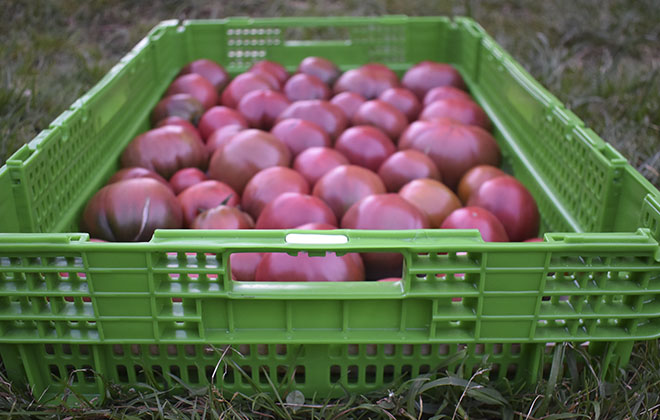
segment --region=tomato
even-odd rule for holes
[[[426,155],[414,149],[409,149],[397,152],[387,158],[382,164],[378,170],[379,177],[383,180],[388,192],[397,192],[407,183],[413,180],[423,178],[428,178],[441,181],[440,173],[434,162]]]
[[[461,203],[457,196],[446,186],[437,180],[429,179],[418,179],[410,182],[403,186],[398,194],[427,215],[431,228],[439,228],[446,217],[455,210],[461,207]]]
[[[349,70],[342,74],[333,86],[333,92],[336,94],[347,91],[356,93],[368,100],[377,98],[382,92],[388,89],[399,85],[395,74],[393,79],[390,73],[385,72],[382,68],[374,66],[368,67],[361,67],[361,68]]]
[[[244,73],[235,77],[227,86],[224,90],[221,96],[221,104],[230,108],[236,108],[243,96],[252,91],[259,90],[279,90],[279,86],[276,81],[274,82],[268,80],[258,73]]]
[[[379,100],[372,100],[366,102],[359,107],[352,119],[353,125],[372,125],[377,127],[384,131],[392,140],[396,141],[408,125],[408,121],[405,115],[395,107],[386,102]]]
[[[322,281],[327,282],[350,281],[365,281],[365,272],[363,264],[358,254],[338,256],[333,253],[328,253],[322,257],[312,257],[302,252],[295,256],[291,256],[286,253],[265,253],[256,268],[255,281],[298,282]]]
[[[331,61],[321,57],[315,57],[307,57],[301,61],[297,69],[298,72],[315,76],[319,78],[324,84],[331,85],[338,78],[341,72],[337,66]]]
[[[500,176],[484,182],[481,186],[469,199],[468,205],[485,208],[495,215],[502,223],[511,241],[523,241],[537,236],[539,229],[539,213],[535,200],[522,183],[510,176]]]
[[[236,207],[225,205],[221,205],[209,209],[201,213],[194,219],[190,225],[190,229],[249,229],[254,228],[254,221],[248,214],[241,211]]]
[[[345,165],[334,168],[328,172],[315,183],[312,194],[321,199],[332,209],[337,219],[341,219],[347,210],[355,203],[365,197],[376,194],[383,194],[387,191],[380,178],[373,172],[365,168],[354,165]]]
[[[204,140],[208,140],[209,136],[215,131],[223,127],[230,125],[239,125],[244,128],[248,128],[248,124],[245,118],[236,110],[223,106],[215,106],[204,113],[199,122],[198,129]]]
[[[359,67],[364,71],[368,72],[372,74],[379,79],[385,80],[391,84],[394,87],[399,85],[399,81],[398,77],[395,72],[385,65],[384,64],[371,62]]]
[[[404,88],[391,88],[382,92],[378,97],[378,99],[387,103],[388,103],[396,108],[404,114],[409,122],[416,120],[421,109],[421,105],[419,100],[415,94],[409,90]]]
[[[262,258],[262,253],[249,252],[247,253],[234,253],[230,255],[230,267],[232,279],[236,281],[254,281],[257,266]]]
[[[297,118],[289,118],[280,121],[272,128],[271,133],[285,144],[289,149],[293,157],[295,157],[306,149],[313,147],[330,147],[332,142],[328,133],[315,123]]]
[[[454,211],[445,219],[440,228],[445,229],[478,229],[484,241],[489,242],[508,242],[509,239],[504,227],[497,217],[487,210],[479,207],[464,207]]]
[[[207,79],[196,73],[191,73],[177,77],[169,86],[164,96],[166,97],[172,95],[182,93],[187,93],[191,95],[200,102],[204,109],[208,109],[217,104],[218,100],[218,94],[216,88]]]
[[[283,88],[283,92],[290,101],[308,100],[315,99],[326,100],[330,98],[331,94],[329,87],[320,79],[314,75],[302,74],[297,74],[288,79]]]
[[[156,126],[160,121],[166,118],[175,116],[196,124],[205,110],[200,101],[188,93],[178,93],[162,98],[154,108],[151,113],[151,120],[152,126]]]
[[[424,97],[423,102],[423,108],[429,105],[437,100],[446,99],[454,99],[473,100],[472,96],[464,90],[457,88],[453,86],[438,86],[428,91]]]
[[[287,70],[280,64],[276,62],[267,60],[256,61],[249,69],[248,72],[255,73],[259,74],[264,72],[273,75],[281,88],[289,77]]]
[[[177,170],[187,167],[198,167],[204,169],[207,163],[208,155],[203,143],[196,134],[180,126],[170,125],[149,130],[135,137],[124,150],[121,157],[122,167],[143,167],[156,172],[165,178],[171,177]]]
[[[182,227],[182,210],[171,189],[156,180],[148,178],[139,178],[126,180],[103,186],[86,204],[81,221],[82,230],[89,233],[92,237],[109,241],[149,241],[156,229],[177,229]]]
[[[434,87],[443,86],[453,86],[460,89],[465,89],[466,87],[461,75],[454,67],[448,64],[429,61],[423,61],[409,69],[404,75],[401,81],[402,86],[414,92],[421,101],[427,92]]]
[[[123,168],[118,171],[108,180],[106,185],[130,179],[141,178],[149,178],[154,179],[159,182],[166,186],[171,187],[167,180],[154,171],[145,168],[139,167],[130,167],[128,168]]]
[[[346,117],[340,108],[327,101],[321,100],[304,100],[293,103],[280,114],[277,122],[290,118],[297,118],[312,122],[318,125],[322,128],[330,135],[331,139],[335,139],[343,132],[347,125],[347,121]]]
[[[248,93],[242,97],[238,104],[237,109],[241,115],[243,115],[251,127],[267,130],[271,129],[277,118],[291,103],[283,93],[271,90],[256,90]]]
[[[231,137],[225,144],[214,152],[210,160],[208,173],[209,177],[226,183],[232,187],[237,193],[242,194],[244,187],[252,176],[263,169],[274,166],[289,166],[292,158],[287,146],[270,133],[255,129],[248,129],[240,132]]]
[[[425,107],[420,116],[420,120],[428,120],[440,117],[449,118],[461,123],[469,125],[474,125],[490,131],[492,127],[490,120],[484,110],[472,100],[449,98],[435,101]]]
[[[464,174],[459,183],[457,191],[459,197],[463,203],[467,203],[472,193],[478,190],[481,185],[488,180],[501,176],[505,176],[507,174],[495,166],[487,165],[480,165],[475,167],[474,167]]]
[[[335,149],[342,153],[352,164],[364,167],[375,172],[387,158],[396,152],[396,147],[392,141],[384,132],[377,128],[372,126],[365,125],[352,127],[344,131],[337,140],[335,144]]]
[[[207,140],[206,147],[210,156],[212,156],[215,151],[220,148],[232,138],[236,134],[240,132],[245,130],[246,128],[240,125],[236,124],[224,126],[216,130],[209,136]]]
[[[170,116],[158,121],[154,128],[157,128],[168,125],[177,125],[182,127],[193,133],[195,133],[200,140],[202,140],[201,134],[200,134],[198,129],[190,122],[180,117],[174,116]]]
[[[347,229],[385,229],[389,230],[418,229],[429,228],[428,218],[414,206],[397,194],[381,194],[367,196],[353,204],[341,220],[341,227]],[[400,253],[363,253],[362,257],[365,265],[367,279],[379,279],[389,277],[401,277],[402,273],[403,257]]]
[[[190,168],[184,168],[176,172],[170,179],[169,183],[175,194],[179,194],[180,193],[187,188],[198,183],[208,180],[207,176],[204,172],[197,168],[192,167]]]
[[[241,205],[244,210],[256,219],[258,218],[261,212],[266,205],[278,196],[287,192],[295,192],[303,194],[309,194],[309,184],[299,173],[290,168],[277,166],[264,169],[253,176],[247,184],[242,195]]]
[[[491,134],[479,127],[454,123],[449,120],[444,119],[440,121],[435,120],[425,125],[421,129],[410,126],[409,130],[416,130],[416,136],[406,133],[402,134],[398,147],[403,150],[412,148],[427,154],[434,162],[440,171],[444,183],[451,189],[455,190],[461,177],[471,168],[482,164],[488,164],[494,166],[499,166],[501,157],[499,147]]]
[[[301,152],[295,159],[292,167],[303,176],[309,183],[312,186],[325,174],[336,167],[349,164],[348,159],[342,154],[336,150],[325,147],[312,147]]]
[[[325,223],[335,226],[337,225],[337,220],[331,209],[320,199],[313,196],[297,193],[285,193],[278,196],[263,209],[257,221],[256,226],[257,229],[288,229],[308,223],[314,222]]]
[[[207,180],[190,186],[177,195],[177,198],[183,211],[183,216],[184,226],[189,226],[198,215],[202,212],[215,207],[224,203],[229,206],[237,206],[240,202],[240,197],[238,193],[227,184],[214,180]]]
[[[326,223],[318,223],[315,222],[311,223],[307,223],[303,225],[299,226],[298,226],[294,229],[303,230],[333,230],[337,229],[337,227]]]
[[[348,121],[351,122],[353,117],[357,111],[357,109],[367,100],[357,93],[345,91],[335,95],[330,101],[333,104],[339,107],[343,112],[347,118]]]
[[[183,67],[179,74],[180,75],[195,73],[200,75],[208,80],[215,88],[217,92],[221,92],[224,87],[226,86],[230,79],[229,75],[222,66],[211,60],[207,59],[199,59],[189,63]]]

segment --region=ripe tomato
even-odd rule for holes
[[[437,100],[446,99],[456,99],[473,100],[472,96],[464,90],[451,86],[438,86],[428,91],[424,97],[423,104],[423,108],[429,105]]]
[[[496,167],[489,165],[480,165],[474,167],[464,174],[459,183],[457,191],[459,197],[463,203],[467,203],[473,192],[477,191],[482,184],[487,181],[494,178],[507,175],[505,172]]]
[[[431,228],[439,228],[446,217],[455,210],[461,207],[461,203],[457,196],[447,187],[440,182],[432,179],[418,179],[410,182],[401,188],[398,194],[427,215]]]
[[[416,120],[421,109],[421,105],[419,100],[415,94],[409,90],[404,88],[391,88],[384,91],[379,95],[378,99],[387,103],[388,103],[396,108],[404,114],[409,122]]]
[[[318,125],[328,133],[332,139],[336,139],[347,126],[347,119],[341,109],[327,101],[321,100],[305,100],[294,102],[279,115],[278,122],[290,118],[297,118],[309,121]]]
[[[312,147],[330,147],[332,142],[328,133],[315,123],[298,118],[288,118],[280,121],[272,128],[271,133],[285,144],[289,149],[293,157],[295,157],[305,150]]]
[[[349,164],[348,159],[342,154],[336,150],[325,147],[312,147],[301,152],[295,159],[292,167],[298,172],[309,182],[310,186],[314,186],[321,177],[331,170],[339,166]]]
[[[504,227],[497,217],[487,210],[479,207],[463,207],[454,211],[445,219],[440,228],[445,229],[478,229],[484,241],[489,242],[508,242],[509,239]]]
[[[262,258],[263,253],[257,253],[251,252],[249,253],[234,253],[230,255],[230,267],[232,279],[236,281],[254,281],[257,266]]]
[[[176,172],[170,179],[169,183],[175,194],[179,194],[180,193],[187,188],[198,183],[208,180],[207,176],[204,172],[197,168],[192,167],[190,168],[184,168]]]
[[[353,92],[346,91],[335,95],[330,101],[333,104],[339,107],[343,112],[347,118],[348,122],[352,124],[352,119],[355,114],[357,110],[366,100],[366,99],[357,93]]]
[[[128,168],[123,168],[118,171],[107,181],[106,185],[118,182],[129,179],[142,178],[149,178],[154,179],[159,182],[166,186],[171,187],[167,180],[155,172],[145,168],[139,167],[130,167]]]
[[[440,173],[434,162],[426,155],[414,149],[409,149],[397,152],[392,155],[385,160],[378,170],[379,177],[383,180],[388,192],[398,192],[405,184],[416,179],[424,178],[428,178],[441,181]]]
[[[212,156],[215,151],[220,148],[232,138],[236,134],[240,132],[245,130],[246,128],[240,125],[236,124],[224,126],[212,132],[212,133],[207,139],[206,146],[209,156]]]
[[[236,207],[225,205],[220,205],[216,207],[211,208],[201,213],[194,219],[190,225],[190,229],[249,229],[254,228],[254,220],[248,214],[241,211]]]
[[[255,281],[298,282],[304,282],[321,281],[328,282],[351,281],[365,281],[365,268],[358,254],[347,254],[340,257],[333,253],[328,253],[322,257],[311,257],[303,252],[295,256],[284,253],[264,253],[262,258],[257,267],[255,275]]]
[[[377,171],[383,162],[389,157],[396,152],[396,147],[390,138],[382,131],[376,127],[365,125],[348,128],[340,135],[335,144],[335,149],[342,153],[352,164],[364,167],[372,171]]]
[[[204,59],[199,59],[189,63],[183,67],[179,74],[180,75],[195,73],[200,75],[208,80],[215,88],[217,92],[221,92],[224,87],[226,86],[230,79],[229,75],[222,66],[212,60]]]
[[[280,64],[276,62],[267,60],[262,60],[254,63],[247,71],[251,73],[261,74],[266,73],[272,75],[278,81],[279,87],[283,86],[289,77],[287,70]]]
[[[188,93],[180,93],[167,96],[161,99],[151,112],[151,120],[152,126],[156,126],[161,120],[174,116],[179,117],[195,125],[205,110],[200,101]]]
[[[301,73],[295,75],[288,79],[283,88],[283,92],[290,101],[311,100],[313,99],[326,100],[330,98],[331,92],[329,88],[322,80],[315,76]]]
[[[468,100],[455,98],[448,98],[435,101],[425,107],[420,116],[420,120],[429,120],[440,117],[452,119],[463,124],[478,126],[489,131],[493,128],[490,120],[484,110],[472,100]]]
[[[278,196],[263,209],[257,221],[256,226],[257,229],[288,229],[308,223],[314,222],[325,223],[335,226],[337,225],[337,220],[331,209],[319,198],[308,195],[297,193],[285,193]]]
[[[236,108],[243,96],[252,91],[259,90],[279,90],[280,88],[276,81],[269,81],[263,76],[257,73],[244,73],[235,77],[227,86],[224,90],[221,96],[221,104],[230,108]]]
[[[229,206],[237,206],[240,202],[240,196],[228,185],[215,180],[206,180],[191,186],[180,193],[177,198],[183,211],[184,226],[189,226],[198,215],[202,212],[215,207],[224,203]]]
[[[200,102],[204,109],[208,109],[217,104],[218,100],[218,93],[213,84],[199,74],[191,73],[177,77],[168,88],[164,96],[168,96],[181,93],[187,93],[191,95]]]
[[[215,131],[223,127],[230,125],[239,125],[244,128],[248,128],[248,124],[245,118],[236,110],[223,106],[215,106],[204,113],[199,122],[198,128],[204,140],[208,140],[209,136]]]
[[[307,57],[301,61],[297,69],[297,72],[317,76],[324,84],[330,85],[334,83],[341,73],[338,67],[331,61],[321,57],[315,57]]]
[[[461,75],[454,67],[448,64],[429,61],[422,61],[408,70],[404,75],[401,82],[404,87],[413,91],[421,101],[427,92],[434,87],[443,86],[453,86],[460,89],[465,89],[466,87]]]
[[[285,167],[271,167],[262,170],[253,176],[247,184],[242,195],[241,205],[243,209],[253,217],[257,219],[265,206],[270,202],[280,195],[287,192],[295,192],[303,194],[309,194],[309,184],[300,174],[292,169]]]
[[[241,115],[243,115],[251,127],[267,130],[271,129],[277,118],[291,103],[283,93],[271,90],[257,90],[248,93],[242,97],[238,104],[237,109]]]
[[[200,140],[202,140],[201,134],[200,134],[198,129],[190,122],[180,117],[174,116],[170,116],[158,121],[154,128],[157,128],[168,125],[177,125],[182,127],[186,129],[192,133],[195,133]]]
[[[352,119],[353,125],[372,125],[377,127],[384,131],[393,141],[397,140],[401,134],[407,127],[408,121],[405,115],[395,107],[386,102],[379,100],[372,100],[366,102],[359,107]]]

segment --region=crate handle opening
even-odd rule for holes
[[[344,235],[311,234],[295,233],[286,234],[285,241],[290,244],[317,245],[325,245],[344,244],[348,243],[348,237]]]

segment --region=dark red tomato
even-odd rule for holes
[[[443,229],[478,229],[484,241],[489,242],[508,242],[509,239],[504,227],[497,217],[487,210],[479,207],[463,207],[452,212],[439,227]]]
[[[347,125],[347,121],[346,117],[341,109],[327,101],[321,100],[306,100],[293,103],[279,115],[278,122],[290,118],[298,118],[312,122],[318,125],[322,128],[330,135],[331,139],[335,139],[343,132]]]
[[[429,228],[428,218],[414,206],[397,194],[370,195],[355,203],[346,213],[341,221],[341,227],[347,229],[403,230]],[[400,253],[363,253],[362,257],[364,262],[368,279],[379,279],[389,277],[400,277],[402,273],[403,257]]]
[[[252,91],[259,90],[279,90],[280,87],[257,73],[243,73],[235,77],[227,86],[224,90],[221,96],[221,104],[230,108],[236,108],[243,96]]]
[[[182,227],[182,210],[171,189],[156,180],[148,178],[130,179],[107,185],[94,194],[85,207],[81,222],[82,230],[89,233],[92,237],[109,241],[149,241],[156,229],[177,229]]]
[[[330,101],[333,104],[339,107],[343,112],[347,118],[348,121],[351,122],[353,117],[361,105],[366,102],[366,99],[359,94],[354,92],[350,92],[346,91],[335,95]]]
[[[468,206],[475,206],[485,208],[495,215],[502,223],[511,241],[523,241],[537,236],[539,229],[539,213],[535,200],[522,183],[510,176],[502,176],[486,181],[471,197],[468,202]]]
[[[197,168],[191,167],[193,168],[185,168],[178,171],[171,177],[169,183],[175,194],[180,194],[182,191],[191,186],[207,180],[209,180],[204,172]]]
[[[143,167],[156,172],[167,179],[181,168],[192,167],[206,168],[208,156],[205,146],[196,134],[180,126],[170,125],[150,130],[135,137],[124,150],[121,157],[122,167]]]
[[[409,122],[416,120],[421,109],[421,105],[419,100],[415,94],[409,90],[404,88],[391,88],[384,91],[379,95],[378,99],[387,103],[388,103],[396,108],[404,114]]]
[[[398,194],[427,215],[431,228],[439,228],[447,216],[455,210],[461,207],[461,203],[457,196],[448,188],[439,181],[431,179],[418,179],[410,182],[401,188]]]
[[[150,178],[162,183],[163,185],[170,186],[166,179],[161,176],[155,172],[145,168],[139,167],[130,167],[121,169],[114,174],[108,181],[106,185],[130,179],[141,178]]]
[[[236,207],[240,202],[240,196],[228,185],[218,181],[212,180],[206,180],[191,186],[180,193],[176,197],[183,211],[184,226],[188,227],[200,213],[223,204]]]
[[[219,205],[219,206],[209,209],[199,214],[193,221],[190,226],[191,229],[250,229],[254,228],[254,220],[248,214],[241,211],[238,208],[226,205]]]
[[[317,77],[324,83],[328,85],[332,85],[341,73],[338,67],[331,61],[321,57],[307,57],[302,60],[298,67],[297,71],[300,73],[309,74]]]
[[[434,162],[440,171],[444,183],[452,190],[456,190],[458,183],[463,175],[471,168],[483,164],[488,164],[494,166],[499,166],[501,157],[499,147],[491,134],[479,127],[454,123],[448,120],[434,121],[418,131],[417,137],[403,134],[398,147],[403,150],[412,148],[427,154]]]
[[[332,142],[328,133],[315,123],[297,118],[290,118],[279,121],[272,129],[271,133],[285,144],[291,152],[292,156],[296,156],[305,150],[312,147],[330,147]]]
[[[287,192],[294,192],[304,194],[308,194],[310,189],[307,181],[297,172],[292,169],[285,167],[272,167],[263,170],[254,175],[247,184],[242,195],[241,205],[244,210],[257,220],[264,207],[278,196]]]
[[[409,69],[404,75],[401,82],[404,87],[413,91],[421,101],[428,91],[434,87],[443,86],[453,86],[460,89],[465,89],[466,86],[459,72],[452,66],[448,64],[428,61],[423,61]]]
[[[210,160],[208,174],[210,178],[225,182],[240,194],[249,180],[258,172],[263,169],[274,166],[289,166],[291,162],[291,155],[287,146],[270,133],[255,129],[248,129],[240,132],[231,137],[224,145],[215,151]]]
[[[458,99],[442,99],[434,102],[425,107],[420,116],[420,120],[429,120],[440,117],[445,118],[449,118],[464,124],[478,126],[490,131],[492,127],[490,120],[484,110],[472,100]]]
[[[315,185],[318,180],[329,171],[339,166],[349,164],[348,159],[342,154],[336,150],[325,147],[312,147],[299,154],[295,159],[292,167],[298,172],[309,182],[310,186]]]
[[[162,119],[158,122],[154,128],[157,128],[168,125],[177,125],[182,127],[188,130],[188,131],[196,133],[200,140],[202,140],[201,134],[200,134],[198,129],[191,123],[189,121],[177,116],[173,116]]]
[[[459,183],[457,191],[459,197],[463,203],[467,203],[473,192],[477,191],[484,182],[497,177],[506,175],[506,173],[496,167],[489,165],[481,165],[474,167],[464,174]]]
[[[373,66],[369,68],[363,68],[353,69],[343,73],[335,83],[333,87],[334,95],[346,91],[357,93],[368,100],[377,98],[382,92],[388,89],[399,85],[398,80],[392,80],[391,76]]]
[[[331,208],[338,220],[340,220],[348,209],[355,203],[367,196],[386,193],[386,189],[383,183],[377,174],[363,167],[352,165],[343,165],[335,168],[328,172],[315,183],[313,190],[313,195],[320,198]]]
[[[200,101],[188,93],[180,93],[167,96],[160,100],[151,112],[151,120],[152,126],[156,126],[160,121],[166,118],[176,116],[188,121],[193,124],[197,124],[199,119],[204,112],[204,108]]]
[[[291,103],[283,93],[271,90],[258,90],[247,93],[239,102],[237,109],[241,115],[243,115],[251,127],[267,130],[271,129],[277,118]]]
[[[215,88],[217,92],[221,92],[224,87],[226,86],[230,79],[229,75],[222,66],[211,60],[207,59],[199,59],[189,63],[183,67],[179,74],[181,75],[185,74],[194,73],[198,74],[207,79]]]
[[[240,125],[232,124],[220,128],[216,130],[209,136],[207,140],[206,147],[209,153],[209,156],[212,156],[215,151],[221,147],[226,143],[236,134],[240,132],[245,130],[246,128]]]
[[[306,282],[321,281],[328,282],[351,281],[365,281],[365,272],[363,263],[357,254],[340,256],[333,253],[328,253],[322,257],[312,257],[302,252],[295,256],[284,253],[265,253],[257,268],[255,275],[255,281],[296,282]]]
[[[352,121],[354,125],[372,125],[377,127],[384,131],[392,140],[396,141],[408,125],[408,121],[405,115],[395,107],[386,102],[379,100],[372,100],[366,102],[360,106],[353,117]]]
[[[330,98],[331,94],[329,87],[320,79],[317,77],[312,75],[300,73],[295,75],[288,79],[283,88],[283,92],[290,101],[295,101],[315,99],[326,100]]]
[[[385,65],[380,63],[368,63],[360,67],[363,70],[369,72],[375,75],[379,79],[387,80],[391,85],[395,86],[399,86],[399,81],[398,77],[394,71],[389,68]]]
[[[306,223],[306,224],[299,226],[298,226],[294,229],[303,230],[333,230],[337,229],[337,227],[326,223]]]
[[[372,126],[365,125],[352,127],[343,132],[337,140],[335,144],[335,149],[342,153],[352,164],[364,167],[374,172],[378,170],[383,162],[390,156],[396,152],[396,147],[392,141],[384,132],[377,128]]]
[[[274,76],[278,82],[279,86],[283,86],[289,77],[287,70],[279,63],[267,60],[263,60],[254,63],[247,72],[258,73],[265,72],[270,74]]]
[[[326,223],[332,225],[337,226],[337,220],[331,209],[319,198],[308,195],[297,193],[285,193],[278,196],[263,209],[257,221],[256,226],[257,229],[290,229],[310,222]]]
[[[263,253],[234,253],[230,255],[230,267],[233,281],[254,281],[257,266],[262,258]]]
[[[472,96],[467,92],[461,89],[457,88],[453,86],[438,86],[428,91],[424,97],[423,106],[425,107],[438,100],[447,99],[454,99],[473,100]]]
[[[164,96],[168,96],[180,93],[188,93],[198,100],[202,105],[204,109],[208,109],[217,104],[218,102],[218,94],[216,88],[205,78],[198,74],[192,73],[177,77],[168,88]]]
[[[198,128],[203,139],[206,141],[213,132],[225,126],[232,125],[239,125],[245,128],[248,128],[248,124],[245,118],[236,110],[223,106],[215,106],[204,113],[199,122]]]
[[[440,173],[434,162],[426,155],[414,149],[409,149],[397,152],[392,155],[385,160],[378,170],[378,174],[383,181],[386,187],[388,192],[398,192],[405,184],[416,179],[427,178],[441,181]]]

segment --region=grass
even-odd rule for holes
[[[212,18],[236,15],[269,16],[306,16],[326,14],[349,14],[470,15],[486,28],[527,70],[624,156],[656,186],[660,185],[660,30],[660,8],[651,0],[630,2],[625,0],[536,2],[517,0],[460,1],[370,0],[293,1],[187,2],[161,0],[145,4],[129,1],[94,0],[85,3],[71,0],[25,2],[6,0],[0,10],[3,27],[0,42],[0,163],[33,137],[93,85],[160,20],[171,18]],[[532,388],[518,389],[505,382],[493,383],[486,381],[486,371],[467,382],[454,371],[403,382],[397,388],[371,395],[352,395],[329,401],[317,401],[297,395],[280,399],[265,393],[223,396],[216,388],[202,394],[173,395],[165,391],[136,393],[114,386],[111,402],[85,411],[39,406],[33,396],[7,382],[0,382],[0,417],[35,418],[138,418],[414,418],[501,418],[530,419],[587,418],[657,418],[660,407],[660,353],[657,341],[636,344],[630,365],[614,382],[600,380],[598,361],[578,349],[566,347],[557,355],[554,366],[574,366],[576,359],[591,367],[547,378]]]

